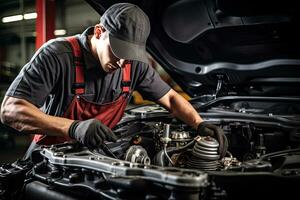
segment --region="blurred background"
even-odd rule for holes
[[[37,38],[37,32],[41,29],[45,28],[45,24],[37,19],[37,9],[44,5],[50,5],[44,12],[46,18],[51,22],[54,30],[46,40],[52,38],[69,36],[83,32],[87,27],[95,25],[99,22],[99,15],[90,5],[83,0],[0,0],[0,89],[0,103],[8,87],[20,70],[30,59],[33,55],[35,51],[43,42],[40,38]],[[12,162],[22,157],[31,141],[31,136],[25,135],[18,135],[8,130],[0,123],[0,164]],[[159,64],[152,60],[152,65],[159,73],[164,80],[187,99],[190,99],[162,68]],[[144,100],[140,94],[135,91],[129,106],[132,107],[137,105],[153,103],[149,101]]]

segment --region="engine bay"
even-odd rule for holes
[[[37,148],[32,154],[30,161],[19,160],[11,164],[7,164],[0,167],[0,191],[4,199],[57,199],[166,199],[241,199],[256,199],[258,194],[265,195],[269,198],[278,199],[290,197],[297,194],[297,186],[300,181],[300,128],[297,120],[293,120],[288,116],[267,115],[245,112],[240,113],[223,111],[212,109],[202,112],[202,117],[223,129],[227,139],[228,147],[225,157],[221,157],[218,153],[219,141],[209,136],[201,136],[193,129],[182,122],[174,118],[165,110],[158,106],[144,106],[128,110],[122,120],[113,130],[118,138],[117,142],[107,142],[97,149],[89,149],[75,142],[70,142]],[[287,188],[282,192],[283,188]]]
[[[242,169],[247,162],[256,159],[260,159],[267,154],[275,152],[298,148],[300,140],[299,130],[291,127],[277,127],[271,126],[268,122],[256,124],[251,121],[247,122],[243,121],[235,121],[227,122],[223,121],[215,124],[223,129],[228,141],[228,150],[225,157],[221,159],[217,151],[219,144],[214,138],[207,136],[199,136],[196,132],[186,125],[173,119],[171,123],[159,121],[144,122],[141,120],[138,122],[128,123],[127,125],[115,130],[115,133],[122,137],[115,144],[106,144],[110,150],[107,154],[119,159],[135,163],[165,167],[173,167],[193,169],[208,171],[213,170],[221,170]]]

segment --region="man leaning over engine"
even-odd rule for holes
[[[146,41],[150,32],[150,22],[145,13],[135,5],[127,3],[120,3],[112,6],[100,17],[100,23],[86,29],[81,35],[51,40],[42,46],[22,69],[9,88],[1,106],[1,122],[23,133],[36,134],[28,151],[28,155],[37,145],[59,143],[67,140],[74,139],[91,148],[100,147],[104,141],[115,141],[116,137],[111,130],[120,120],[133,90],[137,90],[145,97],[160,104],[176,117],[196,129],[200,135],[209,135],[216,138],[220,142],[219,152],[224,156],[226,149],[224,145],[224,134],[222,130],[214,125],[205,123],[191,104],[169,87],[149,65],[145,50]]]

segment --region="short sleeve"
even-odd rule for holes
[[[151,66],[145,64],[141,64],[143,65],[137,66],[141,68],[141,72],[140,72],[138,80],[138,84],[136,88],[142,95],[144,99],[147,99],[153,101],[159,100],[162,97],[171,89],[169,85],[161,79],[159,75]]]
[[[60,76],[59,67],[59,63],[57,58],[55,54],[48,49],[47,46],[45,46],[38,50],[29,62],[22,68],[20,72],[10,86],[6,93],[7,96],[11,96],[13,97],[25,99],[37,106],[40,107],[43,105],[47,97],[51,92],[57,82],[58,77]]]

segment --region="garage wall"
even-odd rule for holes
[[[100,16],[97,12],[92,9],[87,3],[83,3],[85,4],[76,4],[72,6],[67,6],[65,16],[66,14],[66,25],[68,32],[69,30],[68,34],[73,34],[81,32],[87,28],[88,26],[92,26],[99,22]]]
[[[0,37],[7,39],[0,42],[1,47],[5,53],[4,57],[2,59],[3,61],[12,63],[18,67],[22,66],[29,61],[35,51],[35,37],[33,36],[35,31],[35,20],[26,20],[22,22],[14,22],[0,25]],[[57,5],[56,10],[56,29],[66,29],[68,33],[64,36],[72,35],[75,34],[80,33],[85,30],[88,26],[92,26],[99,22],[99,15],[92,7],[82,0],[78,1],[74,0],[66,0],[64,4],[65,4],[65,10],[61,5]],[[0,14],[0,17],[12,15],[20,13],[19,9],[17,8],[13,10],[6,11]],[[25,37],[25,53],[24,51],[25,59],[25,63],[21,59],[22,52],[21,47],[21,37]],[[25,13],[34,12],[35,10],[35,6],[23,8]],[[23,22],[23,28],[21,27]]]

